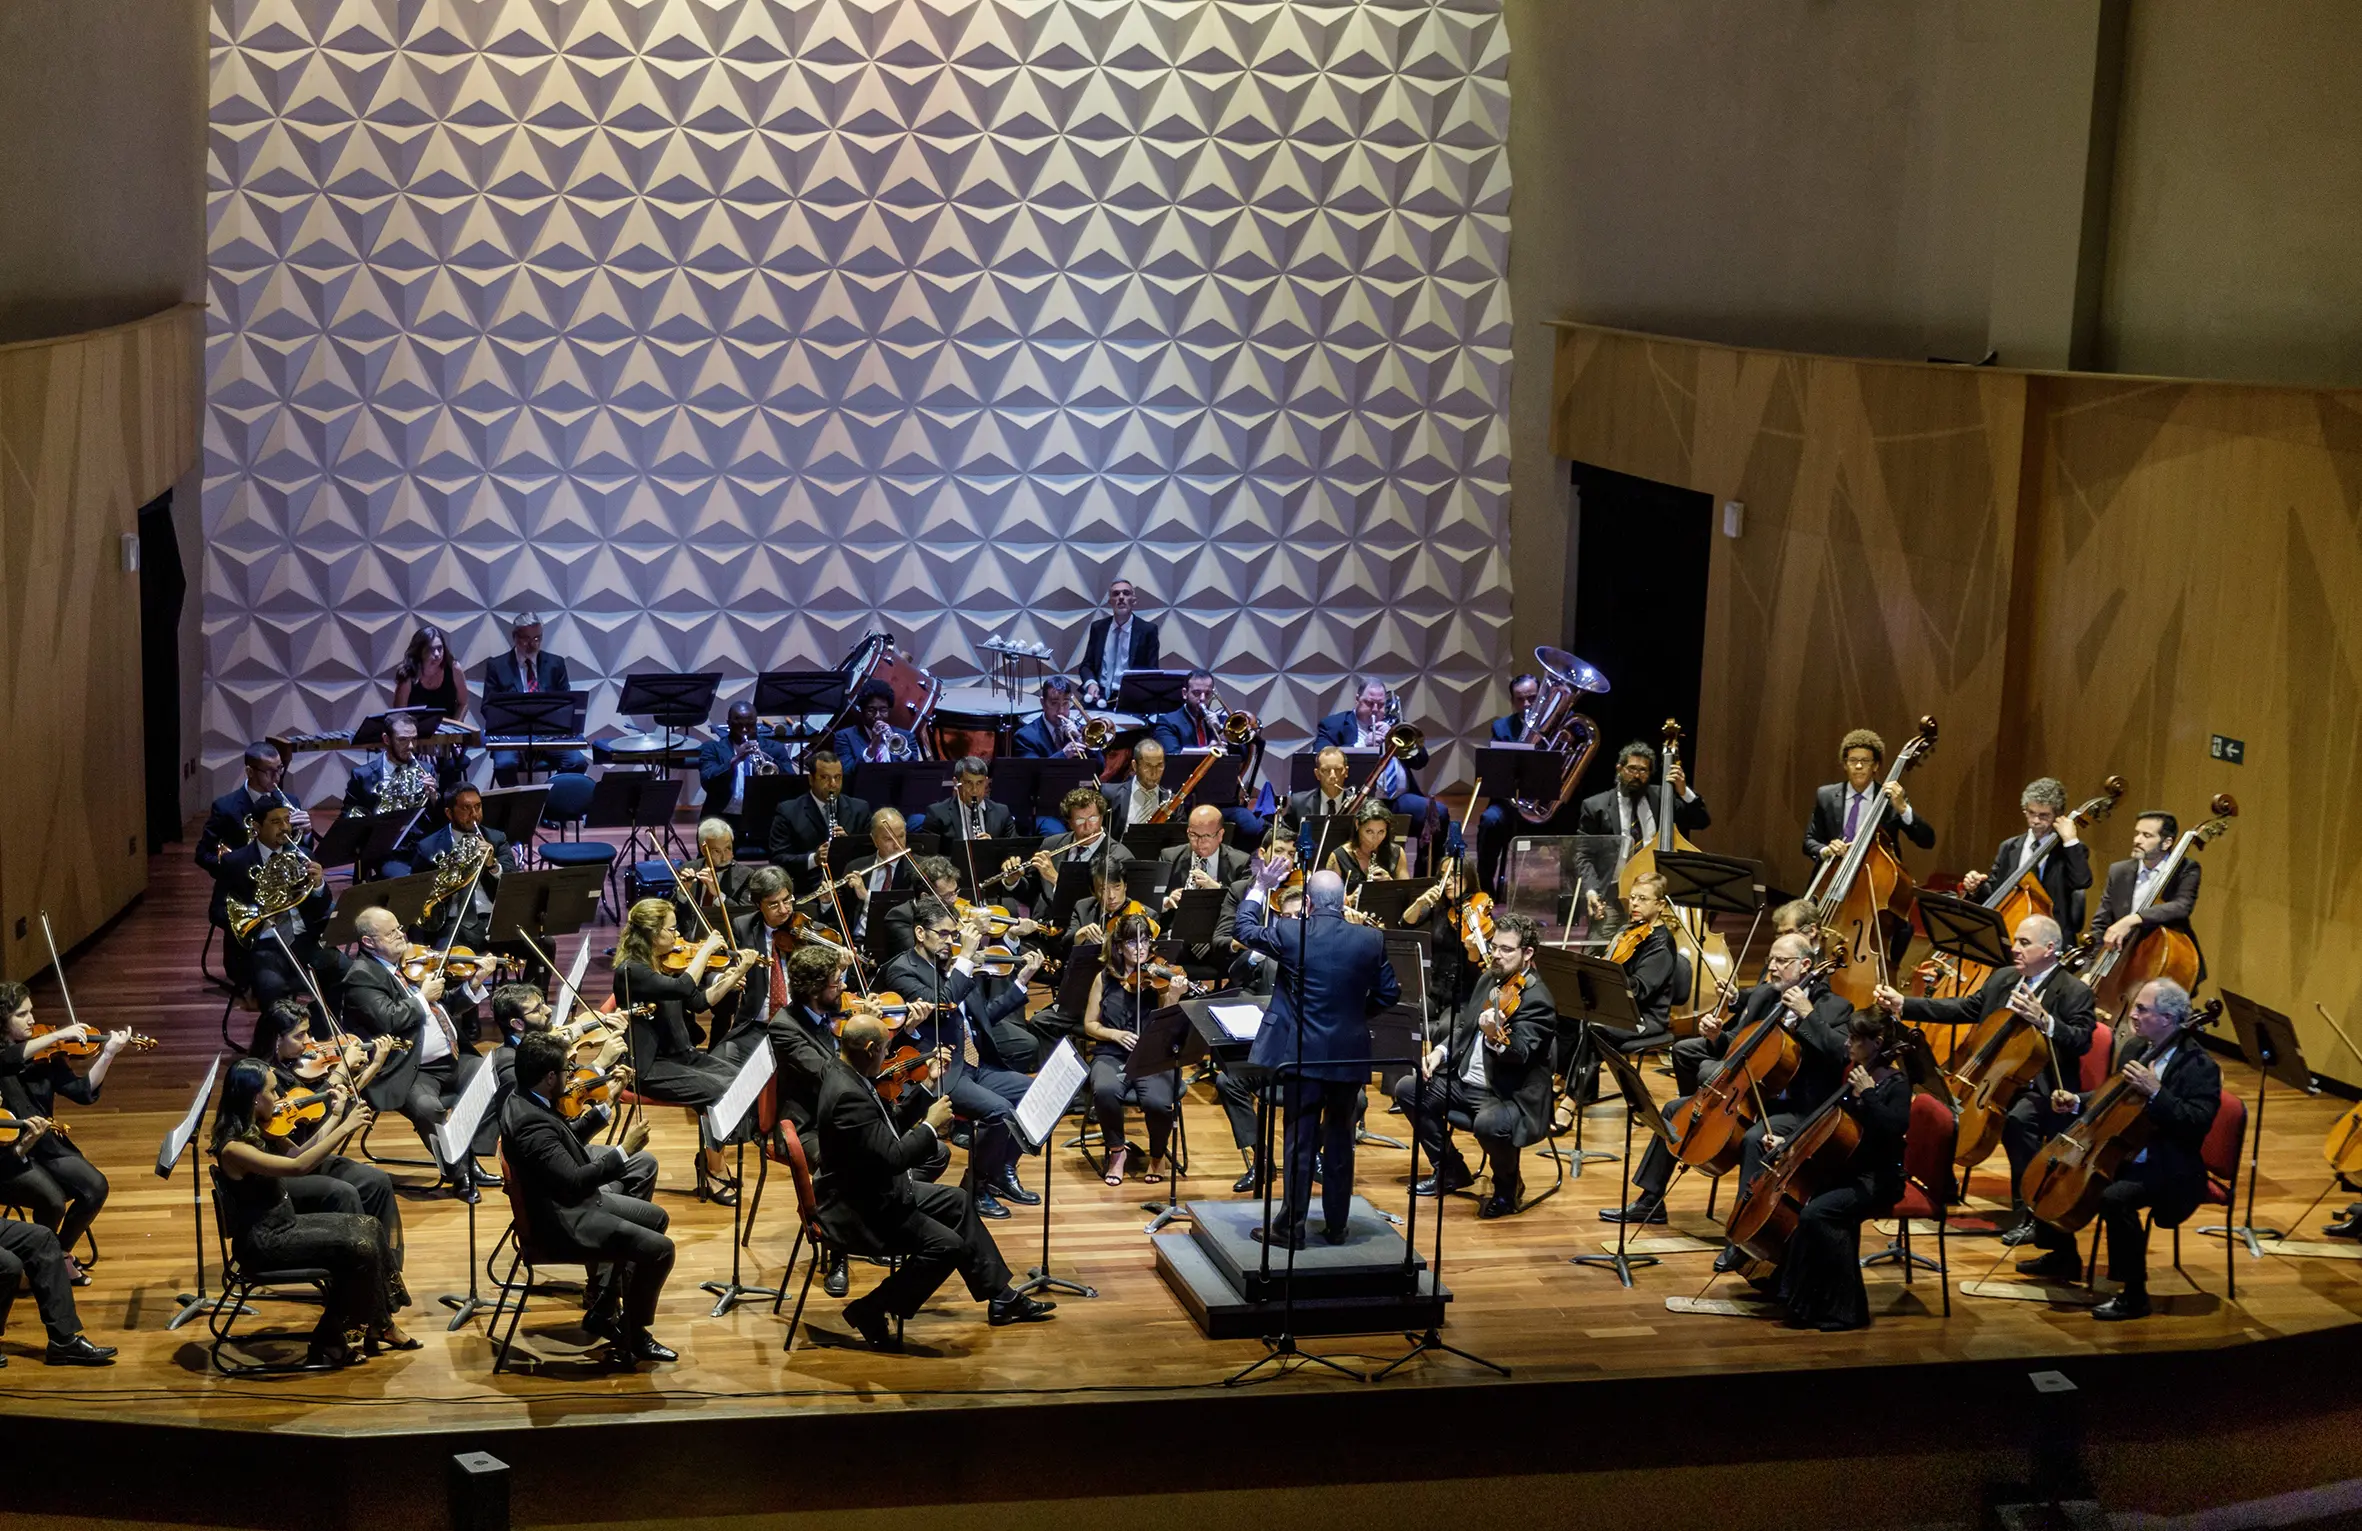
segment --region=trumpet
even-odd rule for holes
[[[1217,692],[1209,695],[1207,711],[1209,720],[1214,723],[1228,746],[1235,748],[1247,746],[1261,736],[1261,727],[1256,715],[1242,710],[1235,711],[1224,706]]]

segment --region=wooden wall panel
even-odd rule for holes
[[[2168,807],[2189,823],[2216,791],[2234,792],[2244,811],[2231,837],[2211,853],[2198,926],[2217,980],[2294,1015],[2318,1072],[2362,1083],[2362,1065],[2313,1014],[2315,1000],[2362,1030],[2362,672],[2362,393],[1855,361],[1718,347],[1571,325],[1561,329],[1553,441],[1557,454],[1746,502],[1745,536],[1715,541],[1698,746],[1700,783],[1716,809],[1711,847],[1766,859],[1777,880],[1801,875],[1801,819],[1841,730],[1859,720],[1893,736],[1920,709],[1940,717],[1943,742],[1913,791],[1940,829],[1935,854],[1910,857],[1915,871],[1980,867],[2016,820],[2016,791],[2031,775],[2058,774],[2079,799],[2112,770],[2130,777],[2135,805]],[[2129,812],[2094,835],[2095,861],[2127,854]],[[2246,764],[2230,767],[2208,755],[2215,732],[2246,741]]]
[[[83,939],[128,904],[146,885],[138,574],[122,568],[121,537],[135,532],[137,508],[169,488],[196,460],[196,359],[201,311],[192,306],[90,334],[0,348],[0,673],[7,681],[0,703],[0,821],[0,974],[21,979],[47,963],[36,915],[46,908],[61,948]]]

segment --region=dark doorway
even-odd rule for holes
[[[185,589],[185,578],[172,515],[172,494],[168,491],[138,512],[147,847],[151,854],[182,836],[180,805],[181,686],[178,644]]]
[[[1656,741],[1668,716],[1694,734],[1699,701],[1713,503],[1710,495],[1579,463],[1573,465],[1577,535],[1570,540],[1570,650],[1602,671],[1612,688],[1607,694],[1586,697],[1581,709],[1602,725],[1603,743],[1580,791],[1600,791],[1613,769],[1613,753],[1628,740]],[[1685,745],[1684,758],[1694,773],[1700,770],[1694,751]]]

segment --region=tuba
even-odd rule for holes
[[[313,862],[293,841],[269,855],[251,871],[255,896],[252,903],[230,897],[224,901],[231,934],[250,944],[264,927],[299,906],[310,894]]]
[[[1549,801],[1513,799],[1513,807],[1523,820],[1534,825],[1548,821],[1566,805],[1602,741],[1598,723],[1575,709],[1576,700],[1582,692],[1606,693],[1610,685],[1595,667],[1566,651],[1545,646],[1535,649],[1536,660],[1547,679],[1527,712],[1518,742],[1542,749],[1567,753],[1569,758],[1555,794]]]

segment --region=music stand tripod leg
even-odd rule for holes
[[[2259,1241],[2264,1239],[2283,1240],[2285,1231],[2254,1226],[2255,1194],[2263,1125],[2270,1077],[2270,1060],[2266,1058],[2259,1074],[2259,1089],[2248,1159],[2247,1217],[2237,1225],[2213,1225],[2198,1229],[2199,1236],[2222,1235],[2226,1237],[2236,1236],[2244,1241],[2252,1257],[2260,1260],[2264,1256]],[[2235,1204],[2237,1191],[2235,1181],[2230,1195]],[[2226,1218],[2234,1215],[2234,1209],[2227,1207]]]
[[[455,1311],[446,1332],[456,1331],[471,1321],[475,1315],[487,1305],[482,1302],[477,1282],[476,1201],[470,1200],[467,1204],[469,1289],[465,1294],[447,1293],[438,1297],[441,1304]]]
[[[733,1195],[732,1268],[728,1281],[701,1282],[701,1290],[716,1294],[717,1300],[709,1316],[717,1318],[724,1317],[738,1304],[764,1298],[777,1298],[781,1290],[748,1284],[742,1281],[742,1258],[745,1245],[745,1204],[743,1195]],[[742,1134],[736,1145],[734,1168],[737,1185],[743,1186],[743,1168],[746,1143]]]
[[[1661,1261],[1654,1255],[1633,1256],[1628,1253],[1629,1219],[1628,1214],[1632,1203],[1631,1158],[1634,1118],[1637,1108],[1628,1100],[1626,1113],[1622,1208],[1628,1216],[1618,1223],[1617,1250],[1611,1255],[1580,1255],[1571,1258],[1570,1263],[1613,1269],[1626,1289],[1633,1288],[1632,1270],[1657,1265]]]
[[[1028,1296],[1044,1291],[1052,1291],[1085,1298],[1096,1298],[1099,1294],[1094,1287],[1054,1275],[1050,1268],[1050,1225],[1055,1173],[1048,1155],[1045,1151],[1042,1175],[1042,1240],[1041,1263],[1029,1270],[1026,1279],[1012,1288],[1017,1294]]]

